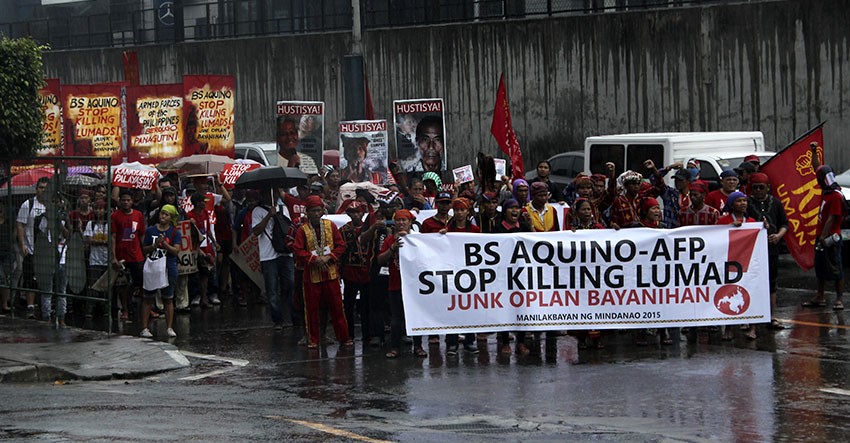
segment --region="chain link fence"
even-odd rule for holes
[[[28,161],[8,161],[0,163],[0,224],[0,294],[0,307],[12,315],[49,321],[59,326],[68,322],[72,314],[78,319],[100,316],[107,318],[108,329],[111,333],[113,311],[112,284],[121,273],[111,268],[112,249],[109,245],[110,234],[111,197],[110,159],[99,157],[55,157]]]

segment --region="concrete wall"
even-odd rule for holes
[[[850,151],[843,148],[850,139],[850,88],[850,50],[848,39],[850,1],[796,0],[554,18],[367,31],[364,36],[364,53],[377,116],[391,120],[392,99],[442,96],[447,103],[449,167],[470,163],[479,149],[495,155],[499,152],[489,132],[499,73],[505,71],[515,127],[524,149],[526,166],[557,152],[581,148],[585,136],[615,133],[661,131],[763,130],[769,149],[781,147],[824,119],[827,161],[842,170],[850,166]],[[274,104],[279,99],[324,100],[327,105],[326,143],[336,143],[335,123],[343,113],[342,57],[347,53],[350,39],[347,33],[244,39],[137,48],[142,83],[178,82],[182,74],[228,74],[237,76],[237,137],[239,141],[272,140]],[[45,61],[48,76],[60,78],[63,83],[90,83],[122,80],[121,49],[50,52]]]

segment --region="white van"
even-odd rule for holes
[[[645,160],[651,159],[659,169],[676,161],[685,162],[690,159],[698,159],[701,164],[701,179],[717,183],[721,172],[725,169],[737,167],[747,155],[754,154],[759,156],[763,163],[776,153],[765,151],[764,136],[760,131],[751,132],[682,132],[626,134],[588,137],[585,142],[585,170],[594,173],[606,173],[605,162],[613,162],[616,166],[617,175],[629,169],[642,173],[645,177],[649,173],[643,165]],[[668,176],[669,183],[672,187],[672,178]]]

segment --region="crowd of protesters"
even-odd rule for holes
[[[64,270],[66,241],[75,231],[84,236],[90,294],[109,266],[126,274],[127,280],[115,287],[119,321],[140,320],[142,337],[153,336],[148,326],[151,316],[166,316],[168,337],[175,337],[173,315],[229,301],[236,307],[258,302],[267,305],[275,328],[303,331],[301,344],[313,349],[327,342],[325,327],[330,322],[337,341],[344,346],[353,346],[358,319],[363,346],[386,347],[387,359],[401,355],[405,328],[398,255],[408,232],[434,233],[461,232],[495,234],[590,229],[669,228],[760,221],[767,228],[771,311],[775,310],[779,245],[789,226],[781,203],[771,195],[769,178],[759,170],[759,157],[749,156],[738,167],[722,172],[719,187],[700,179],[699,164],[693,160],[660,168],[650,160],[643,162],[647,176],[635,171],[616,171],[613,163],[606,164],[606,174],[581,174],[562,190],[548,180],[550,165],[544,160],[537,165],[538,177],[529,181],[496,176],[493,157],[478,155],[475,182],[461,185],[443,184],[439,173],[408,174],[392,163],[388,182],[382,186],[356,186],[352,198],[342,199],[340,171],[328,166],[294,189],[228,190],[213,177],[199,176],[189,178],[165,175],[152,192],[115,188],[109,197],[103,185],[71,195],[47,195],[49,179],[39,180],[33,196],[22,203],[13,222],[0,215],[0,223],[15,223],[15,230],[0,225],[2,277],[14,287],[46,290],[34,279],[36,236],[54,236],[60,265],[54,292],[66,293]],[[819,218],[816,259],[818,293],[803,306],[825,306],[825,282],[835,281],[835,309],[842,309],[841,242],[830,241],[839,232],[844,203],[830,168],[818,165],[813,154],[818,180],[824,192]],[[257,239],[265,292],[261,293],[241,269],[229,263],[232,250],[252,235]],[[177,275],[179,235],[175,227],[180,220],[190,220],[192,239],[197,248],[197,273]],[[142,290],[144,258],[156,250],[167,256],[167,285],[159,290]],[[530,353],[529,340],[539,340],[541,334],[500,332],[495,336],[499,353]],[[446,353],[478,352],[476,342],[488,340],[488,334],[445,335]],[[673,344],[672,330],[633,330],[634,344]],[[49,294],[40,298],[42,320],[52,318],[63,325],[68,305],[62,296],[54,306]],[[422,358],[441,341],[438,336],[411,337],[413,354]],[[577,333],[580,347],[603,347],[603,330]],[[286,220],[286,248],[274,244],[275,228],[283,226],[274,220]],[[37,317],[35,292],[23,293],[29,318]],[[351,220],[339,228],[325,218],[325,214],[347,214]],[[51,230],[43,217],[54,206],[59,228]],[[0,289],[0,308],[9,311],[10,292]],[[432,208],[437,212],[419,224],[416,213]],[[142,300],[138,319],[129,316],[136,297]],[[755,324],[741,327],[747,338],[756,339]],[[556,210],[553,203],[566,203],[570,209],[564,213]],[[782,324],[773,318],[767,328],[782,329]],[[723,339],[732,339],[733,328],[725,328]],[[559,331],[549,331],[546,339],[564,334]],[[667,186],[667,175],[671,173],[674,186]],[[91,316],[92,305],[82,307]],[[111,221],[105,218],[111,206]]]

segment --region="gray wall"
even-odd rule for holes
[[[523,146],[527,168],[553,153],[580,148],[587,135],[655,131],[762,130],[769,149],[780,148],[824,119],[827,161],[842,170],[850,166],[850,152],[843,148],[850,138],[848,127],[850,106],[850,43],[848,39],[850,1],[799,0],[567,17],[367,31],[364,36],[364,54],[377,117],[392,120],[392,99],[442,97],[446,100],[450,168],[471,163],[476,152],[500,153],[489,132],[499,74],[505,72],[515,128]],[[273,140],[274,103],[280,99],[325,100],[327,107],[326,143],[336,143],[335,123],[343,113],[342,57],[348,52],[349,33],[323,34],[137,47],[142,84],[178,82],[182,74],[231,74],[237,78],[237,141]],[[122,80],[121,49],[50,52],[45,59],[47,74],[68,83],[91,83]]]

